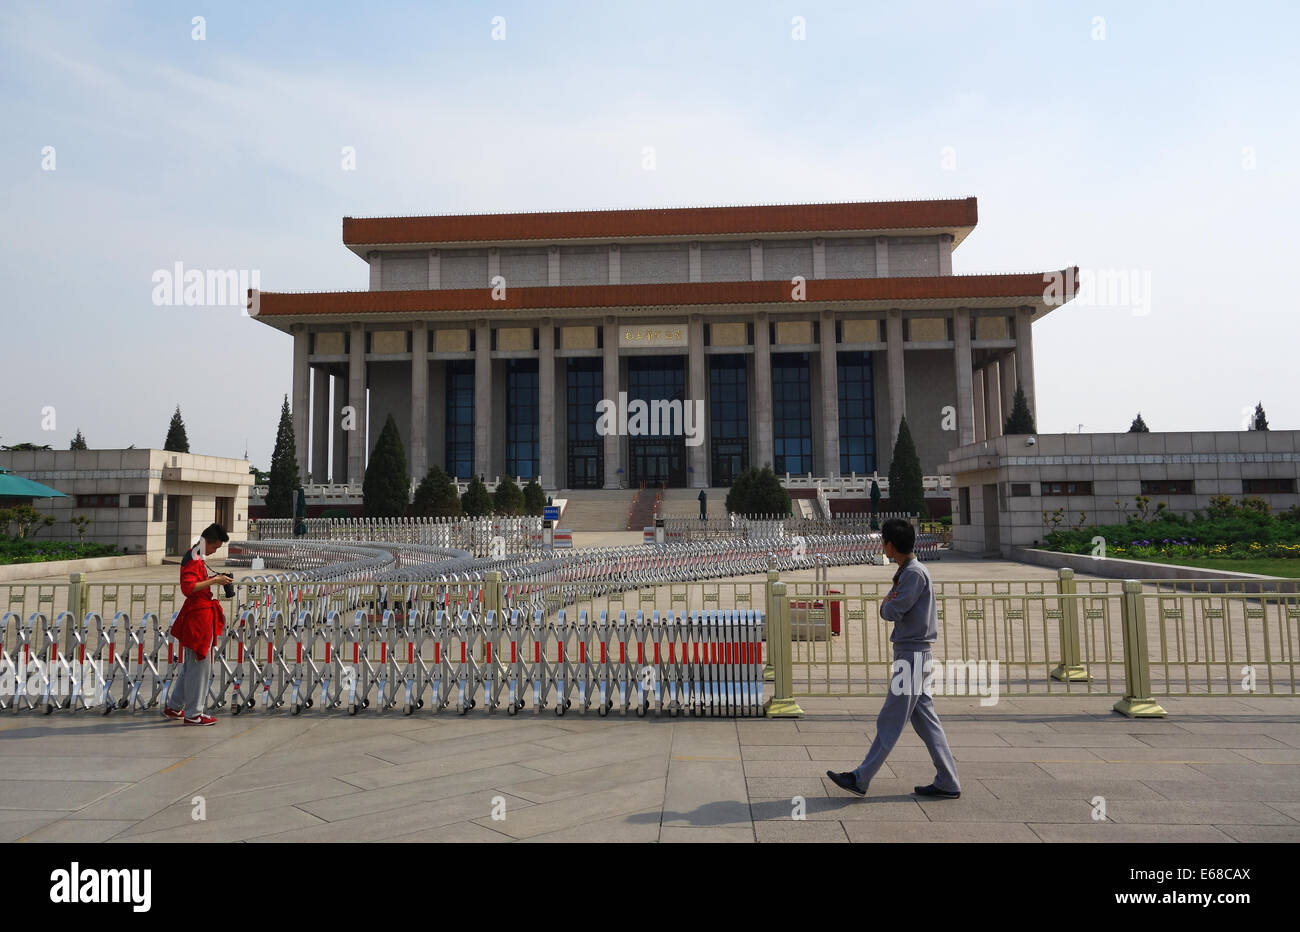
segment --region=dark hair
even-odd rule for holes
[[[206,540],[212,542],[225,542],[230,539],[225,529],[218,523],[211,524],[202,532],[201,537]]]
[[[881,532],[883,541],[888,542],[894,546],[900,553],[907,554],[912,552],[915,544],[915,530],[909,522],[902,519],[894,518],[884,522]]]

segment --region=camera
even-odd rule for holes
[[[235,595],[235,591],[233,582],[223,584],[224,597],[228,599],[233,599]],[[224,573],[218,573],[215,576],[227,575]]]

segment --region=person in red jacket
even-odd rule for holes
[[[232,578],[225,575],[209,576],[203,558],[216,552],[229,537],[222,525],[214,523],[208,526],[195,546],[183,557],[180,572],[180,587],[186,601],[172,623],[171,633],[181,645],[183,661],[163,710],[165,717],[183,720],[185,725],[211,725],[216,723],[216,718],[204,713],[210,678],[209,650],[224,629],[224,612],[212,590],[212,586],[232,583]],[[169,706],[168,702],[181,701],[180,707]]]

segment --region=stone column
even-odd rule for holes
[[[292,378],[291,408],[299,482],[308,475],[309,425],[309,336],[305,324],[293,324],[292,329],[294,344]]]
[[[617,321],[611,317],[605,320],[603,334],[603,397],[617,404],[618,398],[619,356],[618,349],[619,343]],[[616,428],[604,435],[604,455],[605,489],[619,489],[621,477],[618,472],[620,465],[621,438]]]
[[[366,439],[367,423],[365,340],[365,325],[357,321],[351,325],[349,338],[350,344],[348,385],[348,404],[353,408],[352,429],[346,432],[348,456],[348,482],[363,482],[368,455]]]
[[[890,433],[887,448],[891,453],[897,440],[901,423],[906,413],[906,404],[902,312],[898,309],[890,309],[886,320],[888,385],[890,409]]]
[[[957,308],[954,317],[954,329],[955,345],[954,354],[956,374],[957,414],[958,439],[961,446],[975,442],[974,426],[973,387],[969,308]]]
[[[333,443],[331,481],[335,483],[345,483],[347,479],[348,454],[347,439],[341,428],[344,407],[347,403],[347,382],[343,375],[333,375],[331,380],[333,384],[333,408],[330,426]]]
[[[985,439],[992,440],[1001,436],[1004,417],[1002,412],[999,364],[998,360],[991,360],[983,367],[983,391],[984,401]]]
[[[999,436],[1003,432],[1006,420],[1010,415],[1013,406],[1016,384],[1016,363],[1014,351],[1008,351],[1001,356],[999,362],[999,371],[1001,382],[1001,401],[1002,421],[1000,425]]]
[[[828,477],[840,476],[839,439],[838,382],[836,326],[833,312],[823,312],[819,321],[821,357],[820,361],[821,381],[821,398],[823,450],[823,465],[822,474]]]
[[[754,351],[755,419],[756,435],[753,466],[774,466],[774,435],[769,322],[768,313],[757,313],[754,325]]]
[[[489,321],[481,320],[476,324],[475,347],[475,417],[474,434],[475,440],[474,473],[490,481],[493,477],[493,465],[491,461],[492,387],[491,329]]]
[[[331,417],[330,406],[330,374],[326,368],[313,368],[313,379],[311,455],[311,482],[324,483],[328,482],[329,466],[329,434]]]
[[[382,253],[378,251],[370,251],[367,255],[369,262],[369,290],[373,291],[382,290]]]
[[[985,369],[979,368],[974,371],[973,385],[974,427],[974,438],[977,443],[987,439],[986,430]]]
[[[952,276],[952,250],[953,236],[950,234],[941,234],[939,237],[939,269],[938,274],[941,276]]]
[[[688,376],[686,405],[693,410],[700,409],[703,415],[695,425],[701,442],[695,446],[687,445],[688,463],[692,470],[689,485],[696,488],[707,488],[709,484],[709,445],[707,391],[706,383],[707,375],[704,347],[704,325],[701,315],[691,315],[688,326]]]
[[[881,236],[876,238],[875,244],[876,266],[876,277],[889,277],[888,238]]]
[[[555,328],[552,319],[542,319],[539,323],[538,379],[539,389],[539,481],[546,488],[554,489],[559,486],[556,464],[556,434],[555,423],[556,409],[555,386]]]
[[[1032,337],[1031,329],[1033,314],[1031,308],[1022,307],[1017,309],[1015,319],[1016,361],[1017,379],[1025,394],[1029,410],[1037,428],[1036,396],[1034,384]]]
[[[427,410],[429,369],[427,356],[428,338],[427,321],[419,320],[413,323],[412,332],[411,387],[411,414],[409,464],[412,478],[418,483],[428,472],[428,440],[427,436],[428,414]]]

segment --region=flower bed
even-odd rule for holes
[[[121,555],[125,552],[108,544],[34,540],[28,539],[0,539],[0,565],[25,563],[48,562]]]

